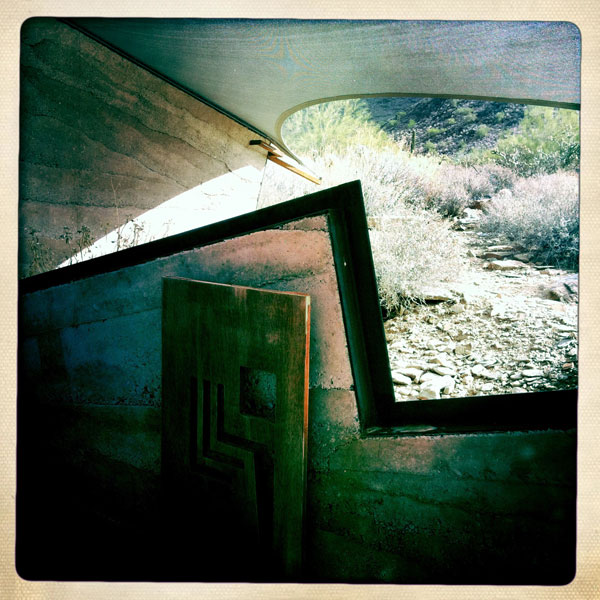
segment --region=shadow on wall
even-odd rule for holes
[[[257,135],[61,22],[48,18],[29,19],[22,27],[19,216],[19,277],[24,277],[56,267],[74,255],[73,262],[91,256],[83,249],[93,244],[95,255],[196,227],[255,209],[266,158],[265,152],[248,145]],[[147,214],[163,204],[162,210]]]

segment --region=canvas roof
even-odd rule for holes
[[[89,18],[70,21],[92,36],[165,78],[272,141],[285,151],[290,152],[281,136],[281,124],[290,114],[303,107],[327,100],[365,96],[409,96],[467,98],[547,104],[579,109],[580,97],[580,33],[574,24],[566,22],[279,20],[201,19],[133,19]]]

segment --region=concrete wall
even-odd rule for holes
[[[23,464],[38,475],[32,490],[53,486],[57,499],[48,515],[47,502],[34,502],[30,509],[45,532],[59,512],[73,539],[86,548],[84,563],[77,552],[68,564],[90,569],[92,578],[108,568],[127,579],[159,572],[165,558],[155,536],[160,518],[160,391],[161,277],[170,275],[311,294],[312,303],[309,434],[308,510],[305,546],[307,579],[322,581],[564,583],[572,575],[576,441],[573,432],[526,432],[369,438],[361,437],[328,228],[325,217],[313,217],[276,229],[263,231],[25,296],[22,303],[20,405],[27,404],[37,450],[26,454]],[[38,552],[52,579],[66,564],[52,549],[51,534],[37,540],[34,529],[29,540],[29,552]],[[94,554],[88,535],[78,540],[75,524],[88,533],[92,513],[97,521],[96,540],[107,532],[118,542],[108,553]],[[51,473],[51,482],[42,473]]]
[[[84,247],[95,241],[94,255],[168,235],[255,209],[267,153],[247,145],[257,135],[64,24],[50,18],[28,20],[23,26],[21,52],[20,223],[20,277],[52,268],[68,258],[82,241]],[[61,238],[68,226],[73,238],[69,246]],[[136,218],[136,226],[123,227],[127,220]],[[89,228],[89,235],[81,234],[82,226]],[[97,241],[113,232],[103,243]]]

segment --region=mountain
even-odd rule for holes
[[[505,132],[515,131],[524,115],[525,105],[499,102],[433,98],[380,97],[365,99],[373,120],[396,139],[405,141],[406,145],[410,148],[412,132],[415,131],[415,151],[422,153],[435,153],[445,155],[459,155],[475,148],[491,148],[495,146],[499,136]]]

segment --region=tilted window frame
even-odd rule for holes
[[[328,215],[330,232],[351,364],[355,386],[362,435],[418,435],[491,431],[560,429],[574,429],[577,419],[577,389],[528,393],[396,402],[395,397],[379,300],[366,216],[360,182],[355,181],[203,227],[23,279],[18,283],[20,295],[135,265],[257,231],[273,228],[294,220],[320,214]]]

